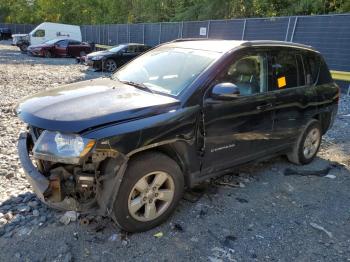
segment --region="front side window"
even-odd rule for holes
[[[33,34],[33,37],[45,37],[45,30],[41,29],[36,30]]]
[[[240,91],[240,96],[249,95],[266,92],[266,71],[267,59],[265,54],[250,54],[239,58],[235,60],[223,74],[219,77],[218,82],[228,82],[234,84],[238,87]]]
[[[125,45],[118,45],[114,47],[113,47],[107,51],[109,51],[115,53],[119,52],[120,51],[124,48],[125,48]]]
[[[297,59],[295,54],[296,53],[284,50],[272,54],[271,59],[270,71],[269,76],[269,82],[270,90],[277,90],[296,87],[299,86],[299,82],[298,65]]]
[[[68,45],[68,41],[66,40],[62,40],[60,41],[59,41],[56,43],[57,47],[64,48],[66,48]]]
[[[130,45],[130,47],[129,45],[126,52],[129,53],[135,53],[138,48],[138,47],[134,45]]]
[[[120,81],[128,81],[144,85],[153,90],[175,96],[179,95],[182,91],[194,81],[198,75],[204,71],[213,61],[221,55],[220,53],[208,51],[200,50],[177,48],[161,47],[163,48],[158,48],[138,57],[119,70],[114,76]]]

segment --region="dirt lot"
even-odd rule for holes
[[[227,175],[214,182],[204,184],[184,199],[172,218],[161,226],[148,232],[130,235],[120,232],[108,219],[97,217],[87,217],[91,224],[81,225],[79,221],[64,225],[59,221],[63,213],[52,210],[41,204],[33,194],[18,161],[16,146],[18,132],[25,127],[13,114],[12,109],[18,100],[26,95],[50,88],[54,88],[62,84],[101,76],[101,74],[89,71],[82,65],[76,65],[73,59],[46,59],[29,57],[20,53],[17,49],[1,42],[0,47],[0,256],[0,261],[195,261],[350,261],[350,105],[350,99],[342,96],[339,113],[334,126],[323,139],[322,149],[315,161],[308,166],[298,167],[289,164],[284,157],[275,158],[269,161],[243,167],[234,174]],[[321,171],[329,168],[328,176],[308,174],[305,170]],[[300,171],[299,175],[284,175],[287,167]],[[158,238],[153,235],[160,232],[164,235]]]

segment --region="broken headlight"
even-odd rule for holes
[[[34,157],[40,159],[53,162],[57,162],[71,164],[78,164],[81,158],[85,156],[92,149],[95,144],[95,140],[87,139],[75,134],[65,134],[58,132],[44,130],[35,144],[33,150]]]

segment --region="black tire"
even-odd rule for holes
[[[126,171],[113,207],[113,211],[118,225],[123,229],[129,232],[139,232],[146,231],[159,225],[168,219],[175,209],[183,195],[184,189],[184,178],[180,168],[179,167],[176,162],[164,154],[156,152],[149,152],[136,157],[137,158],[131,160]],[[153,220],[149,221],[140,221],[134,218],[129,211],[129,197],[134,189],[134,187],[140,179],[146,176],[150,173],[159,171],[168,173],[167,174],[172,178],[174,187],[174,193],[172,199],[166,209],[157,217]],[[153,200],[155,205],[157,200]]]
[[[44,56],[47,58],[52,58],[53,57],[51,52],[48,50],[47,49],[44,53]]]
[[[107,60],[103,62],[103,70],[108,71],[106,72],[110,72],[112,73],[117,70],[117,64],[115,60],[113,59],[107,59]]]
[[[322,138],[322,128],[321,124],[318,120],[312,119],[306,126],[296,142],[293,147],[292,151],[288,154],[287,155],[288,160],[293,163],[295,164],[302,165],[307,164],[313,161],[319,150]],[[314,144],[315,152],[312,152],[311,155],[307,156],[308,154],[305,153],[305,149],[304,147],[306,139],[310,133],[311,132],[315,132],[316,129],[319,134],[319,140],[318,142]]]
[[[19,47],[21,51],[21,52],[26,53],[28,48],[28,45],[27,44],[23,44],[19,46]]]

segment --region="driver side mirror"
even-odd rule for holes
[[[216,84],[213,88],[211,93],[211,97],[218,100],[226,100],[238,97],[240,95],[240,91],[238,87],[234,84],[227,82],[226,83],[222,83]]]

